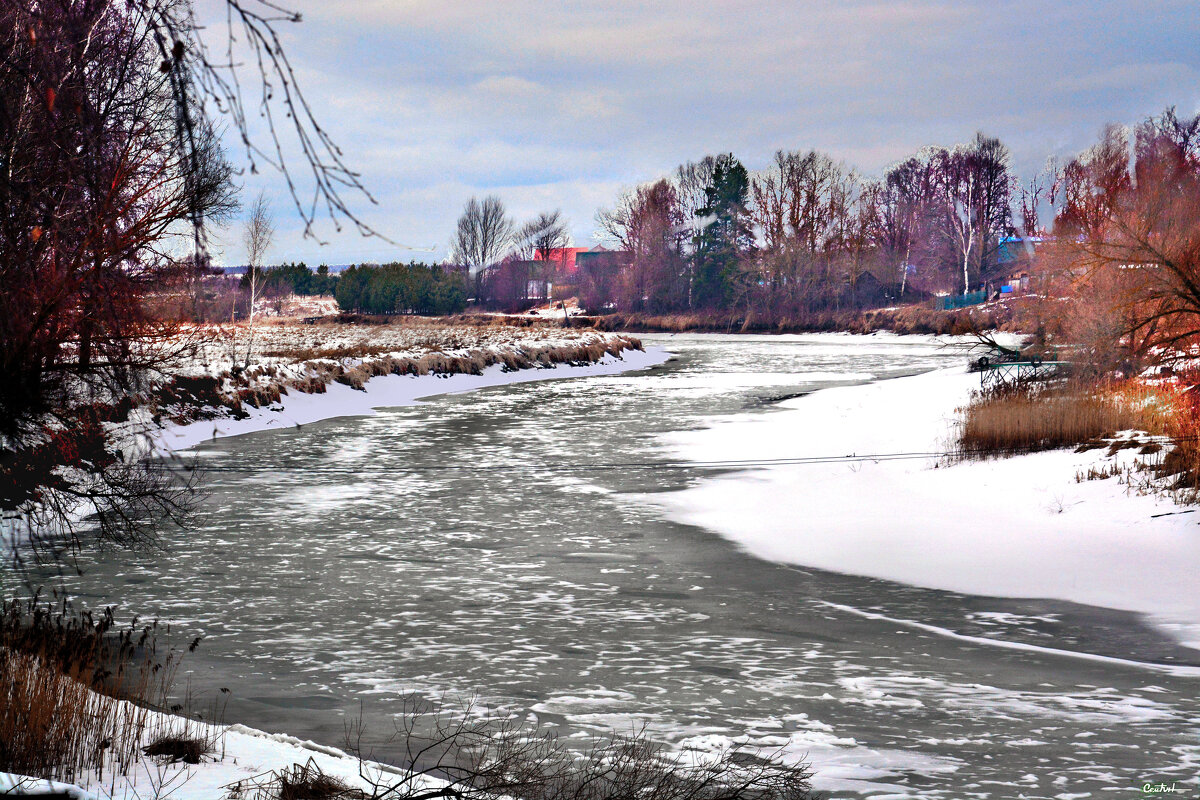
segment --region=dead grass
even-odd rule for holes
[[[150,705],[164,701],[171,684],[177,661],[174,651],[159,654],[156,637],[157,625],[117,629],[110,609],[98,616],[46,606],[36,598],[23,602],[12,601],[0,604],[0,771],[74,782],[78,776],[93,770],[101,777],[105,767],[124,775],[142,756],[140,748],[151,720]]]
[[[324,773],[313,759],[304,763],[295,763],[285,769],[273,771],[230,787],[230,796],[239,797],[246,791],[247,800],[363,800],[368,796],[339,778]]]
[[[360,363],[349,366],[326,360],[314,360],[303,364],[307,376],[276,386],[274,393],[263,396],[263,390],[239,396],[239,400],[256,406],[278,401],[279,393],[291,388],[307,393],[321,393],[329,383],[336,382],[363,391],[370,378],[387,375],[447,375],[463,374],[480,375],[488,367],[499,364],[504,371],[551,367],[561,364],[581,366],[598,362],[607,355],[619,356],[625,350],[642,350],[641,342],[634,337],[608,337],[604,339],[568,344],[531,345],[505,349],[474,349],[458,354],[447,352],[440,346],[421,356],[411,357],[388,354],[377,357],[362,354]]]
[[[1055,385],[1021,385],[975,395],[967,407],[961,409],[958,458],[979,459],[1069,447],[1081,452],[1103,449],[1110,459],[1122,450],[1137,449],[1138,459],[1132,464],[1098,464],[1077,473],[1076,480],[1100,480],[1115,477],[1138,491],[1165,494],[1179,504],[1200,505],[1200,387],[1170,383],[1152,384],[1131,380],[1113,384],[1064,383]],[[1117,437],[1120,431],[1139,431],[1147,436]]]
[[[481,374],[487,367],[499,364],[504,371],[549,367],[559,364],[586,365],[627,350],[643,350],[639,339],[577,327],[568,329],[555,325],[514,325],[507,317],[481,316],[443,320],[409,319],[383,324],[369,318],[349,322],[303,325],[276,323],[260,331],[261,344],[254,357],[263,361],[247,368],[243,365],[246,331],[236,326],[208,325],[203,331],[207,349],[196,366],[203,366],[206,375],[180,375],[159,390],[155,402],[158,415],[179,423],[229,415],[238,418],[247,416],[247,409],[271,407],[292,389],[305,394],[323,393],[331,383],[340,383],[362,391],[371,378],[388,375],[428,375]],[[230,366],[213,369],[221,362]]]
[[[1027,384],[1004,387],[997,391],[977,393],[962,411],[959,442],[961,454],[968,458],[984,458],[1076,446],[1111,437],[1119,431],[1136,430],[1156,435],[1171,435],[1177,410],[1170,396],[1136,381],[1105,386],[1066,384],[1051,385]]]
[[[1007,306],[999,304],[946,311],[935,309],[926,304],[911,304],[899,307],[858,311],[827,311],[796,314],[767,314],[719,312],[686,312],[670,314],[650,314],[631,312],[619,312],[596,317],[583,317],[578,319],[601,330],[644,332],[791,333],[844,331],[863,334],[886,330],[901,334],[965,335],[979,330],[1006,329],[1011,325],[1013,314]]]
[[[73,782],[80,775],[90,770],[100,771],[106,762],[123,774],[138,760],[140,737],[146,728],[148,712],[145,708],[120,702],[113,697],[90,691],[86,684],[64,674],[41,658],[0,648],[0,684],[5,690],[0,696],[0,771]]]
[[[157,736],[142,750],[145,755],[164,759],[170,763],[182,762],[188,764],[199,764],[203,757],[214,752],[214,744],[210,737],[194,733],[184,732],[182,733],[164,733]]]

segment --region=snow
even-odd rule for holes
[[[471,391],[490,387],[542,380],[617,374],[646,368],[666,362],[670,355],[664,348],[647,347],[645,351],[625,350],[620,357],[606,356],[598,362],[583,367],[560,364],[549,367],[505,372],[500,364],[489,366],[480,375],[462,374],[448,375],[387,375],[374,377],[365,384],[365,391],[336,383],[328,384],[326,393],[314,394],[291,392],[269,408],[247,408],[248,416],[242,419],[223,418],[198,421],[183,425],[168,424],[159,434],[152,448],[161,455],[189,449],[206,440],[307,424],[336,417],[373,415],[377,409],[413,405],[422,398],[438,395]]]
[[[311,763],[323,772],[371,795],[372,781],[391,786],[405,781],[414,788],[431,787],[436,781],[388,765],[365,761],[338,749],[279,734],[270,734],[240,725],[212,726],[187,723],[187,731],[208,737],[215,742],[211,754],[202,758],[200,764],[171,763],[163,759],[146,756],[125,775],[114,776],[111,767],[106,767],[102,777],[93,772],[73,785],[0,772],[0,796],[36,796],[66,792],[74,800],[133,800],[150,797],[169,797],[173,800],[209,800],[232,796],[230,786],[242,782],[242,797],[256,785],[265,784],[270,778],[269,773]],[[182,718],[154,712],[142,740],[148,744],[160,732],[182,730]]]
[[[774,465],[711,477],[684,491],[645,498],[675,520],[711,529],[762,559],[976,595],[1057,599],[1142,613],[1186,646],[1200,648],[1200,593],[1195,576],[1200,565],[1200,529],[1193,514],[1156,515],[1180,510],[1168,499],[1134,493],[1114,479],[1077,482],[1076,474],[1109,458],[1104,449],[1080,453],[1057,451],[950,465],[933,458]],[[679,457],[696,462],[938,452],[953,448],[952,425],[979,378],[956,368],[864,385],[828,389],[782,402],[777,413],[748,413],[716,421],[710,428],[671,435],[668,445]],[[1127,449],[1114,458],[1134,458]]]

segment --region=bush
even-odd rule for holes
[[[337,777],[325,774],[311,758],[304,764],[297,763],[288,768],[268,773],[265,777],[253,781],[253,789],[252,800],[358,800],[368,797],[364,793],[351,787],[345,782]]]
[[[148,756],[165,758],[169,762],[180,762],[193,765],[199,764],[202,758],[213,751],[213,743],[209,737],[186,733],[167,733],[156,736],[150,744],[143,748],[143,753]]]
[[[1171,426],[1173,445],[1163,456],[1156,469],[1159,474],[1170,479],[1168,487],[1178,502],[1200,503],[1200,386],[1193,385],[1176,393],[1175,398],[1175,410]]]

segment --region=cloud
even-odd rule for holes
[[[1018,168],[1036,172],[1048,154],[1072,152],[1089,144],[1106,121],[1132,121],[1174,102],[1187,112],[1198,107],[1200,18],[1192,0],[1162,0],[1151,12],[1139,4],[1010,0],[963,2],[928,0],[763,3],[740,0],[645,3],[623,0],[601,4],[571,0],[553,4],[532,0],[358,0],[352,3],[299,0],[306,22],[285,31],[285,42],[316,114],[380,202],[357,207],[386,234],[407,242],[446,243],[461,205],[473,194],[497,193],[522,215],[560,207],[572,221],[576,241],[587,243],[596,206],[611,205],[621,187],[651,179],[708,152],[733,151],[752,168],[763,166],[777,148],[820,148],[870,174],[926,144],[954,144],[982,129],[1009,142]],[[326,230],[333,244],[325,249],[289,237],[278,252],[312,261],[338,261],[372,243]],[[283,217],[285,189],[276,175],[246,176],[251,189],[266,186]],[[239,259],[232,244],[226,258]]]

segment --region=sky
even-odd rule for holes
[[[499,195],[517,220],[558,208],[568,219],[576,246],[594,245],[596,209],[613,206],[622,190],[667,174],[679,164],[711,153],[733,152],[752,170],[765,167],[776,150],[823,150],[869,177],[926,145],[954,145],[982,130],[1009,145],[1018,175],[1033,176],[1050,156],[1068,156],[1094,143],[1106,122],[1133,123],[1172,104],[1188,114],[1200,111],[1200,6],[1196,0],[1009,2],[876,2],[789,0],[774,2],[540,2],[512,0],[282,0],[304,20],[277,26],[301,87],[317,117],[377,202],[348,191],[344,197],[357,215],[392,243],[322,221],[316,229],[322,241],[306,238],[281,176],[266,166],[238,177],[248,199],[264,191],[276,215],[277,238],[266,260],[337,264],[445,258],[456,219],[470,196]],[[243,263],[239,220],[216,232],[215,257],[226,265]],[[245,151],[229,136],[231,161],[244,168]],[[203,15],[221,0],[197,0]],[[299,169],[301,193],[312,193]]]

